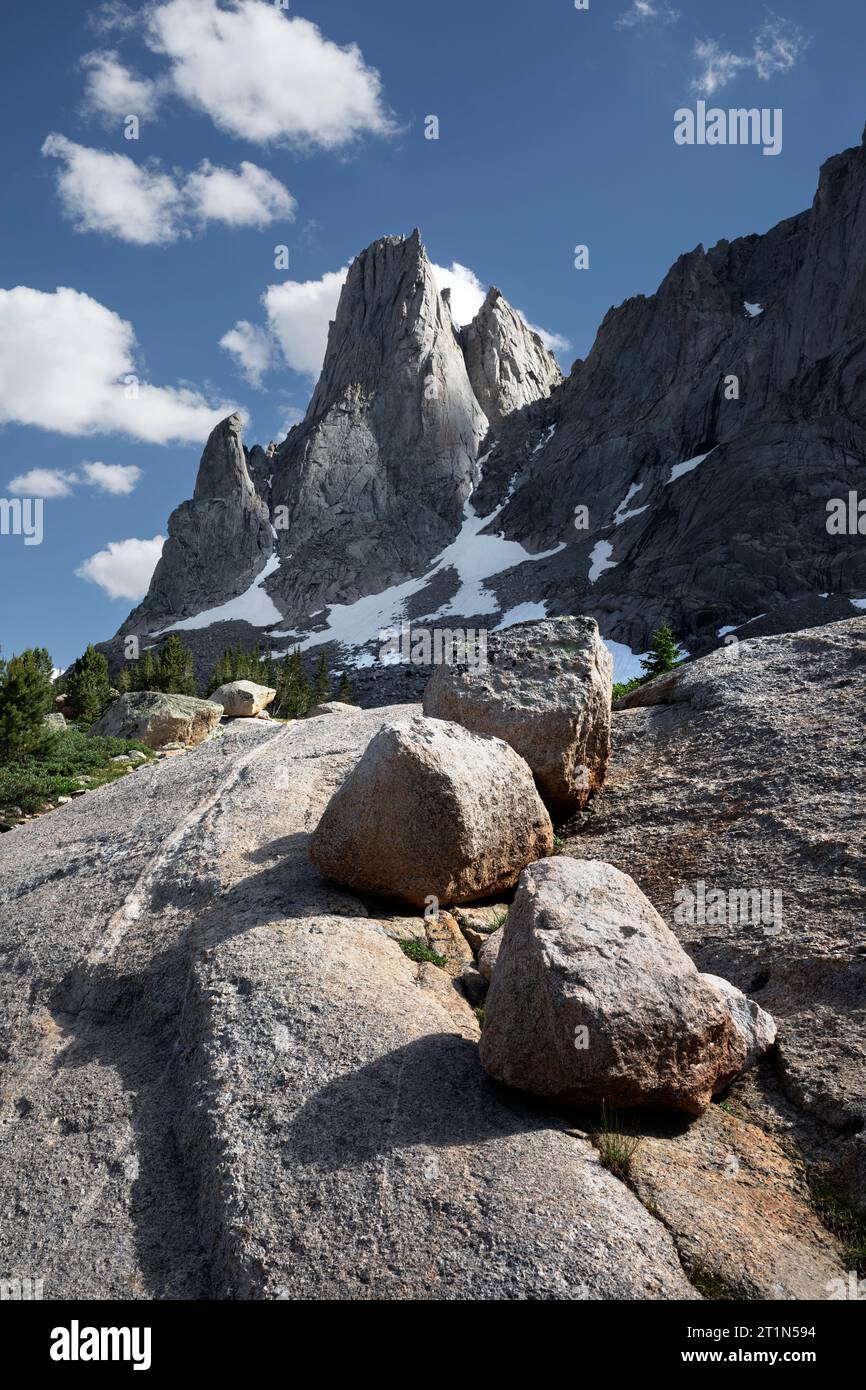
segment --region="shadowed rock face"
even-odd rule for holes
[[[812,208],[767,232],[682,255],[653,296],[636,296],[607,314],[591,352],[547,403],[505,422],[485,470],[476,505],[483,516],[499,503],[517,474],[511,497],[495,525],[533,550],[570,538],[566,552],[495,585],[504,603],[544,595],[552,612],[587,612],[598,618],[604,633],[643,651],[653,629],[665,616],[685,639],[711,639],[718,628],[824,593],[866,595],[866,548],[861,537],[828,536],[826,502],[862,485],[866,440],[866,148],[860,145],[826,161]],[[601,540],[610,544],[609,567],[590,582],[591,556]],[[589,528],[577,534],[569,521],[578,505],[589,508]],[[703,456],[705,460],[671,478],[673,469]]]

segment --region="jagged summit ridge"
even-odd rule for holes
[[[289,524],[263,543],[241,470],[235,474],[239,543],[220,533],[221,554],[206,555],[201,536],[169,549],[134,623],[150,631],[167,626],[166,610],[187,613],[204,607],[224,579],[223,601],[257,565],[269,612],[257,626],[289,644],[314,630],[357,648],[370,640],[371,618],[463,621],[466,627],[570,613],[591,614],[634,674],[654,628],[667,619],[692,653],[716,643],[720,632],[749,623],[748,637],[851,615],[866,593],[866,553],[860,536],[830,536],[825,524],[828,500],[863,491],[866,441],[866,148],[861,144],[826,161],[812,206],[766,232],[694,249],[678,258],[654,294],[633,297],[606,314],[592,349],[564,381],[537,336],[493,288],[472,323],[458,327],[417,234],[377,240],[353,262],[331,330],[324,366],[305,419],[272,454],[252,448],[246,472],[273,519],[279,507]],[[174,536],[193,501],[177,511],[169,532]]]

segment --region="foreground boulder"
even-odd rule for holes
[[[256,717],[276,698],[276,690],[248,680],[237,680],[221,686],[210,695],[209,699],[223,707],[224,714],[229,717]]]
[[[526,764],[501,740],[474,735],[457,725],[418,717],[403,723],[386,725],[369,744],[359,762],[330,801],[310,842],[310,857],[323,874],[351,888],[421,907],[433,896],[442,904],[468,902],[512,887],[525,865],[552,852],[553,828]]]
[[[747,1063],[747,1046],[719,989],[701,974],[633,880],[610,865],[597,861],[577,861],[562,857],[535,864],[524,872],[505,926],[486,1008],[480,1059],[490,1075],[508,1085],[570,1103],[669,1107],[699,1115]]]
[[[153,749],[160,749],[173,742],[194,747],[208,737],[223,716],[223,708],[220,704],[187,696],[147,691],[123,693],[88,731],[95,736],[110,736],[139,741]]]
[[[459,723],[472,731],[502,738],[530,765],[543,800],[559,814],[580,808],[603,781],[609,756],[612,659],[592,618],[567,617],[517,625],[489,638],[486,664],[462,663],[438,666],[424,693],[423,706],[426,715]]]

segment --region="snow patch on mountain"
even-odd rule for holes
[[[714,450],[707,451],[707,453],[699,455],[673,466],[669,477],[665,485],[669,485],[682,476],[696,469]]]
[[[588,576],[588,582],[593,585],[605,570],[615,567],[617,563],[611,559],[613,548],[611,541],[600,540],[595,545],[590,555],[590,566]]]
[[[281,562],[275,553],[270,558],[252,585],[242,594],[220,606],[202,612],[173,624],[151,635],[160,636],[167,632],[195,630],[205,628],[215,623],[233,620],[245,621],[255,626],[266,627],[282,620],[282,614],[262,587],[266,579],[278,569]]]

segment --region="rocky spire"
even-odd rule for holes
[[[505,417],[521,407],[547,396],[563,380],[559,365],[540,338],[508,303],[497,288],[492,287],[473,321],[461,330],[460,337],[469,377],[474,393],[492,426],[498,425]]]
[[[440,293],[417,230],[408,237],[386,237],[372,244],[351,266],[330,331],[324,366],[303,423],[291,432],[276,454],[273,501],[288,506],[289,526],[280,578],[290,613],[378,591],[417,572],[453,538],[461,522],[463,504],[472,487],[476,458],[489,424],[472,390],[451,312]]]
[[[120,632],[145,635],[213,606],[217,606],[244,592],[262,570],[274,547],[267,505],[258,494],[249,473],[241,438],[242,420],[237,412],[219,423],[208,438],[199,467],[193,498],[173,511],[168,523],[168,537],[145,599],[129,617]]]

